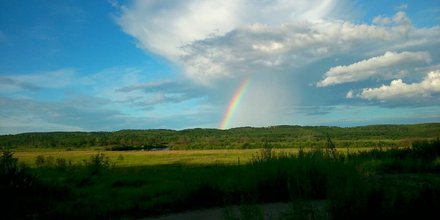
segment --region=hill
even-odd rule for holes
[[[25,133],[13,135],[0,135],[0,147],[17,148],[75,148],[104,147],[114,150],[123,147],[127,149],[149,149],[157,147],[166,147],[172,149],[220,149],[243,148],[259,148],[265,145],[281,148],[288,147],[313,147],[325,145],[327,141],[327,135],[333,140],[337,147],[377,147],[406,146],[414,140],[436,138],[440,136],[440,123],[429,123],[425,124],[397,125],[374,125],[344,128],[331,126],[294,126],[284,125],[258,128],[250,127],[243,127],[224,130],[195,128],[197,129],[173,130],[156,129],[146,130],[123,130],[112,132],[47,132]]]

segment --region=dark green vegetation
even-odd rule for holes
[[[0,146],[12,148],[73,148],[104,147],[115,150],[149,149],[154,148],[168,147],[175,150],[180,149],[221,149],[244,148],[260,148],[267,143],[276,148],[307,147],[316,147],[325,145],[327,141],[327,133],[338,147],[381,147],[408,146],[415,140],[434,138],[440,136],[440,123],[432,123],[430,124],[400,125],[376,125],[347,128],[320,126],[279,126],[260,128],[243,127],[226,130],[210,129],[191,129],[178,131],[170,130],[125,130],[113,132],[61,132],[39,133],[27,133],[15,135],[0,135]]]
[[[3,219],[35,218],[40,219],[112,219],[144,217],[185,210],[234,204],[241,204],[242,218],[261,219],[262,212],[254,204],[279,201],[292,202],[292,207],[281,215],[282,219],[427,219],[436,218],[440,201],[440,140],[435,140],[414,142],[410,147],[384,150],[377,148],[370,151],[347,154],[340,154],[329,139],[325,148],[317,148],[311,151],[300,151],[296,154],[275,153],[269,145],[258,151],[251,163],[231,165],[177,165],[133,167],[128,168],[114,167],[104,154],[94,155],[82,164],[71,165],[63,163],[31,169],[21,166],[9,151],[4,151],[0,159],[0,192],[2,196],[1,213]],[[325,206],[322,210],[315,206],[313,201],[324,201]]]

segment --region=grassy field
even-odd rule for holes
[[[281,213],[282,219],[426,219],[430,216],[435,215],[440,204],[440,140],[413,143],[409,148],[358,148],[354,149],[340,148],[335,151],[332,147],[301,150],[297,148],[293,149],[273,149],[269,147],[250,150],[124,151],[103,151],[99,149],[81,150],[23,149],[13,152],[3,151],[0,157],[0,192],[2,196],[0,211],[2,219],[134,219],[158,216],[169,213],[216,207],[239,206],[241,214],[227,219],[261,219],[262,213],[257,204],[280,202],[292,204],[286,212]],[[322,201],[323,206],[319,210],[313,206],[314,201]]]
[[[31,167],[35,167],[37,157],[42,156],[45,158],[52,158],[53,162],[58,158],[63,158],[69,161],[73,164],[83,163],[84,160],[88,160],[91,156],[101,152],[115,165],[120,167],[158,165],[177,164],[198,165],[229,164],[248,163],[261,149],[239,149],[217,150],[174,150],[152,151],[104,151],[100,149],[78,150],[44,149],[39,149],[31,148],[29,149],[22,149],[14,151],[14,155],[22,162]],[[370,150],[374,148],[354,148],[352,149],[342,148],[336,150],[341,153],[353,152],[361,152]],[[282,149],[274,149],[274,152],[279,153],[281,152],[291,154],[289,153],[297,154],[300,148],[284,148]],[[312,150],[309,148],[304,151]]]

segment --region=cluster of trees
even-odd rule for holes
[[[259,148],[268,143],[273,147],[279,148],[288,147],[308,147],[325,146],[329,135],[338,147],[374,147],[407,146],[415,140],[422,139],[431,139],[440,136],[440,123],[431,123],[429,124],[399,125],[375,125],[345,128],[324,126],[276,126],[259,128],[247,127],[235,128],[226,130],[210,129],[189,129],[177,131],[160,129],[146,130],[124,130],[112,132],[62,132],[28,133],[13,135],[0,135],[0,146],[12,148],[30,148],[81,148],[94,147],[129,148],[138,149],[153,146],[159,146],[174,149],[209,149],[242,148]]]

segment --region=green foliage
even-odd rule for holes
[[[10,150],[3,149],[0,159],[0,215],[1,219],[44,219],[45,213],[49,211],[49,208],[56,199],[62,197],[59,193],[56,187],[47,188],[46,186],[40,184],[38,180],[33,176],[30,173],[29,169],[22,164],[21,165]]]
[[[47,156],[45,159],[45,165],[48,167],[53,167],[54,165],[55,159],[54,157],[50,155],[51,156]]]
[[[275,157],[277,155],[273,152],[273,148],[270,144],[266,143],[262,149],[255,155],[253,157],[251,160],[252,163],[258,163],[262,162],[267,161]]]
[[[6,149],[4,149],[0,158],[0,183],[2,187],[23,188],[28,188],[32,186],[34,179],[26,172],[26,168],[23,164],[19,164],[17,158],[13,157],[13,152]]]
[[[436,169],[438,157],[429,156],[438,151],[438,140],[414,143],[412,147],[389,149],[377,148],[368,152],[353,153],[346,155],[324,148],[316,148],[310,151],[300,150],[298,154],[279,153],[272,149],[273,144],[264,139],[265,147],[257,153],[251,163],[245,163],[237,165],[189,165],[179,164],[136,167],[113,167],[112,161],[102,153],[94,154],[80,166],[66,166],[69,172],[53,168],[67,163],[54,158],[54,167],[43,166],[31,170],[38,179],[54,189],[63,188],[70,196],[58,200],[46,195],[38,195],[43,199],[57,202],[51,203],[50,213],[45,208],[45,218],[79,219],[140,218],[193,209],[221,206],[239,205],[239,215],[226,210],[225,217],[232,219],[261,219],[264,211],[254,204],[273,202],[292,202],[292,206],[282,215],[282,219],[405,219],[419,217],[423,219],[435,213],[440,204],[440,177]],[[13,164],[16,168],[17,160],[7,151],[2,158],[3,164]],[[326,207],[316,205],[316,201],[325,201]],[[41,214],[43,211],[27,211],[22,213]],[[42,157],[43,161],[47,161],[47,157]]]
[[[41,168],[42,167],[45,165],[45,160],[46,162],[44,155],[39,155],[36,157],[35,164],[36,166]]]
[[[326,150],[327,154],[333,156],[331,157],[336,158],[337,156],[337,152],[335,144],[333,142],[330,137],[328,133],[327,134],[327,145]]]
[[[86,167],[90,172],[91,176],[96,175],[100,173],[102,171],[109,168],[113,165],[110,161],[109,157],[106,156],[102,153],[97,153],[99,154],[92,155],[89,160],[85,160],[84,163]]]
[[[412,147],[412,152],[416,157],[421,158],[430,159],[434,159],[438,157],[440,157],[440,139],[438,138],[435,140],[425,140],[413,142]]]
[[[278,126],[258,128],[245,127],[226,130],[210,129],[188,129],[179,131],[158,129],[154,130],[125,130],[113,132],[59,132],[37,133],[28,133],[13,135],[0,135],[0,145],[12,148],[64,148],[69,149],[99,147],[117,151],[124,150],[178,149],[237,149],[260,148],[269,143],[274,148],[281,148],[300,147],[307,148],[320,146],[331,145],[343,148],[348,147],[384,147],[407,146],[415,140],[427,140],[440,136],[440,123],[432,123],[430,124],[400,125],[377,125],[346,128],[322,126]],[[332,137],[331,143],[328,137]]]
[[[65,171],[67,168],[72,166],[72,164],[70,160],[68,161],[64,158],[56,158],[55,160],[53,156],[50,156],[46,157],[43,155],[38,155],[35,160],[35,163],[36,167],[41,168],[51,168],[53,167],[60,170]]]
[[[60,169],[58,170],[63,170],[63,171],[67,169],[68,165],[67,160],[63,158],[57,158],[55,164],[55,168]]]
[[[2,155],[0,158],[0,170],[1,174],[5,175],[14,174],[20,170],[18,167],[18,159],[13,157],[13,152],[7,149],[5,149],[2,151]]]
[[[118,161],[120,161],[124,160],[124,158],[122,154],[119,154],[117,158]]]
[[[330,196],[330,203],[331,205],[329,210],[334,219],[433,219],[433,216],[437,216],[438,208],[440,204],[440,191],[438,178],[429,180],[423,179],[419,176],[410,176],[401,175],[397,176],[381,176],[377,178],[368,180],[363,184],[338,189],[338,194],[334,194]]]

